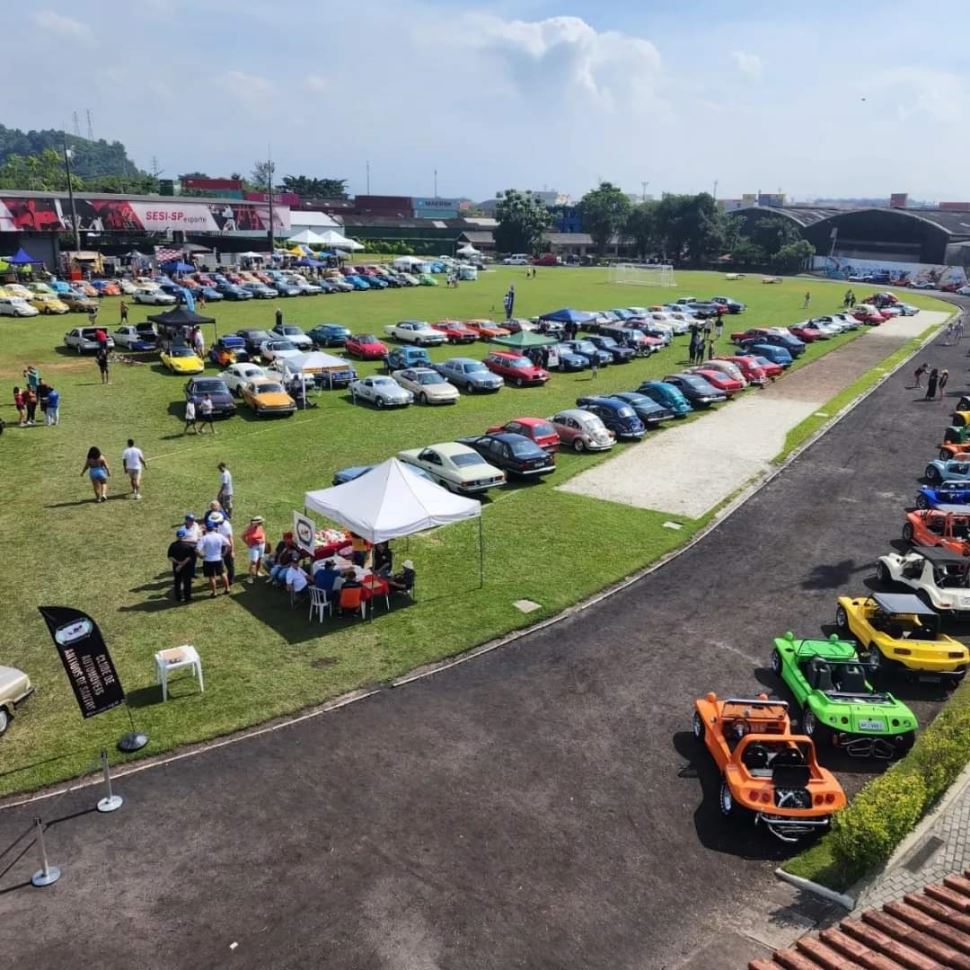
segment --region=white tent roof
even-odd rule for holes
[[[339,249],[349,249],[353,251],[361,250],[365,247],[355,241],[344,236],[340,233],[331,229],[320,234],[313,242]]]
[[[339,228],[341,224],[331,216],[326,213],[291,209],[290,220],[291,227],[297,230],[308,228],[315,230],[322,228]]]
[[[480,251],[470,244],[466,244],[458,249],[456,253],[463,255],[478,255]]]
[[[402,256],[394,259],[392,265],[396,267],[400,267],[404,268],[422,264],[425,260],[417,257],[409,256]]]
[[[377,543],[423,531],[434,527],[481,516],[481,506],[479,501],[458,496],[423,478],[408,473],[396,458],[391,458],[353,481],[326,489],[306,493],[304,503],[306,507],[322,514],[373,543]]]
[[[285,369],[297,373],[304,371],[327,370],[337,368],[343,370],[350,366],[348,360],[329,354],[317,351],[313,351],[281,359],[281,366]]]
[[[311,229],[306,228],[288,237],[287,242],[311,245],[321,245],[327,242],[325,238]]]

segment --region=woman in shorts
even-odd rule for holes
[[[88,474],[94,491],[96,503],[106,502],[107,498],[107,482],[110,475],[110,469],[106,460],[97,446],[92,446],[89,450],[81,471],[81,475]]]
[[[247,584],[254,584],[259,574],[260,566],[265,547],[266,537],[263,524],[264,520],[262,516],[253,516],[249,525],[244,531],[242,537],[247,548],[248,562],[248,575]]]

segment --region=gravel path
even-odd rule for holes
[[[572,478],[558,488],[592,497],[697,519],[758,476],[769,472],[772,460],[782,451],[789,431],[824,406],[826,402],[927,327],[944,322],[948,313],[922,310],[916,317],[900,318],[868,331],[846,346],[798,370],[764,390],[750,389],[739,399],[704,416],[703,420],[669,426],[636,448],[628,448],[614,458]]]

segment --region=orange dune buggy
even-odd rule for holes
[[[762,823],[779,840],[790,843],[827,828],[834,813],[847,805],[844,792],[833,774],[819,765],[811,737],[792,734],[787,703],[760,694],[755,698],[728,698],[721,701],[713,692],[695,701],[692,728],[695,739],[707,748],[721,772],[720,811],[727,817],[753,813],[755,824]]]
[[[914,545],[940,547],[961,555],[970,555],[970,510],[963,506],[943,505],[934,509],[918,510],[907,513],[902,532],[902,537],[905,541]]]

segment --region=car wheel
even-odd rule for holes
[[[925,479],[932,484],[937,484],[941,482],[942,476],[939,470],[933,465],[928,465],[925,471]]]
[[[9,725],[10,720],[10,716],[6,709],[7,708],[0,707],[0,736],[4,733]]]
[[[705,738],[706,727],[698,711],[695,710],[692,718],[692,732],[695,739],[699,742],[703,743]]]
[[[576,437],[573,442],[573,447],[576,452],[579,453],[583,452],[585,449],[585,443],[581,437]]]
[[[729,818],[735,815],[735,806],[730,789],[726,781],[722,781],[719,797],[719,805],[721,813],[724,817]]]
[[[881,559],[876,565],[876,577],[879,583],[884,586],[892,585],[892,577],[888,567]]]
[[[920,493],[916,499],[916,507],[921,510],[927,510],[930,504],[928,498],[924,494]]]
[[[849,628],[847,613],[843,606],[839,605],[837,608],[835,616],[836,625],[840,632],[847,633]]]
[[[382,409],[385,405],[385,399],[379,396],[375,399],[375,403],[378,409]]]
[[[944,461],[948,460],[950,456],[947,450],[941,449],[938,456],[940,460]]]
[[[422,405],[428,405],[428,400],[427,395],[422,391],[418,396],[418,403]]]
[[[773,649],[771,655],[770,662],[772,671],[776,676],[780,677],[782,672],[782,659],[780,653],[777,649]]]
[[[873,683],[876,684],[881,680],[886,670],[887,664],[875,644],[869,644],[869,650],[868,663],[869,675]]]
[[[520,377],[515,379],[514,383],[516,387],[521,388],[524,386],[524,382],[522,378]]]
[[[905,542],[912,543],[914,534],[912,523],[907,522],[903,524],[902,533],[902,537]]]
[[[803,732],[808,736],[815,739],[819,727],[817,719],[813,711],[806,709],[804,713],[803,722]]]

